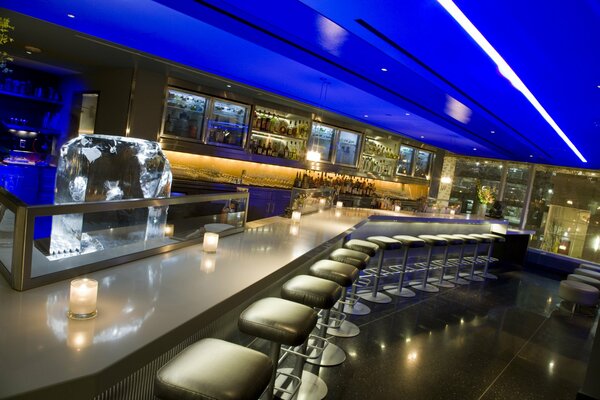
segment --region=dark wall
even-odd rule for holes
[[[143,69],[136,69],[134,76],[133,92],[129,124],[130,128],[129,136],[140,138],[153,141],[158,140],[162,121],[163,106],[166,86],[167,86],[167,72],[156,72]]]

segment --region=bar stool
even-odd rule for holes
[[[463,278],[469,281],[480,282],[485,279],[475,274],[475,268],[478,261],[478,248],[483,239],[472,235],[457,234],[455,235],[459,237],[470,241],[472,245],[475,240],[474,246],[473,257],[463,257],[463,261],[471,265],[470,272],[468,273],[460,273],[459,277]],[[468,243],[465,241],[465,245]],[[489,241],[490,239],[485,238]]]
[[[416,296],[416,293],[408,288],[404,287],[405,276],[408,263],[409,249],[420,248],[425,247],[425,241],[416,237],[405,235],[395,235],[392,239],[398,240],[404,248],[403,259],[400,271],[400,277],[397,285],[389,285],[382,287],[386,292],[401,297],[412,297]]]
[[[443,237],[450,236],[462,241],[459,254],[458,259],[454,259],[448,260],[451,266],[455,267],[455,271],[454,275],[447,275],[443,278],[446,279],[450,282],[459,285],[468,285],[470,282],[467,280],[460,277],[461,269],[463,262],[464,252],[467,245],[474,245],[478,243],[476,239],[466,235],[452,234],[454,235],[438,235]]]
[[[331,260],[319,260],[309,268],[309,273],[314,276],[332,281],[345,288],[350,287],[357,278],[360,271],[352,265]],[[344,306],[348,303],[345,301],[346,295],[346,290],[342,290],[342,295],[335,310],[332,310],[330,314],[333,315],[334,322],[331,327],[327,330],[328,334],[338,337],[352,337],[357,336],[360,332],[360,328],[351,322],[345,320],[347,315],[343,312]],[[324,354],[323,358],[329,358],[328,354]],[[310,359],[306,361],[315,364]]]
[[[317,321],[317,313],[310,307],[283,299],[270,297],[262,299],[253,303],[242,312],[238,320],[238,328],[243,332],[266,340],[271,341],[269,355],[274,366],[278,364],[281,345],[298,346],[304,343],[315,326]],[[278,372],[275,366],[272,373],[266,392],[266,398],[270,400],[274,397],[275,383]],[[297,381],[296,391],[299,387],[301,382],[299,377],[287,376]],[[293,397],[295,392],[291,393],[280,388],[276,390],[288,393]]]
[[[361,271],[366,268],[370,258],[370,256],[364,252],[346,248],[340,248],[333,251],[329,256],[330,259],[336,261],[352,265],[353,266]],[[368,282],[361,282],[360,276],[359,279],[353,282],[351,292],[343,299],[349,303],[344,306],[343,312],[348,314],[357,315],[366,315],[371,312],[370,308],[366,305],[359,302],[359,298],[356,294],[359,282],[366,284]],[[360,241],[376,247],[376,245],[365,241]],[[352,240],[348,242],[359,242],[359,240]],[[365,248],[363,245],[359,248]]]
[[[485,278],[490,279],[497,279],[497,276],[488,272],[489,263],[498,261],[498,259],[492,257],[493,248],[495,243],[503,243],[507,240],[502,236],[494,234],[486,234],[488,233],[482,235],[492,239],[492,242],[489,244],[487,256],[485,260],[484,272],[480,275]]]
[[[199,341],[187,347],[165,365],[158,370],[154,383],[154,395],[160,399],[167,400],[189,399],[194,400],[216,399],[223,400],[254,400],[260,397],[269,383],[274,369],[272,360],[263,353],[218,339],[207,338]]]
[[[336,283],[332,281],[308,275],[299,275],[286,282],[282,287],[281,292],[282,298],[292,301],[314,308],[323,310],[323,315],[321,321],[316,325],[319,325],[319,332],[318,339],[322,341],[322,346],[312,346],[316,352],[312,358],[319,357],[327,346],[333,345],[325,339],[327,329],[329,325],[329,320],[330,310],[340,298],[342,294],[342,287]],[[327,386],[321,378],[314,374],[303,370],[305,359],[311,356],[307,351],[309,344],[310,336],[302,345],[299,352],[296,363],[294,368],[282,369],[282,372],[296,376],[301,376],[302,382],[299,391],[299,398],[314,398],[323,399],[327,394]]]
[[[489,256],[491,256],[491,252],[493,244],[495,239],[489,236],[489,234],[469,234],[469,236],[477,237],[477,238],[481,239],[481,243],[487,245],[487,255],[478,254],[477,259],[478,263],[484,265],[483,271],[476,271],[475,273],[481,277],[486,278],[484,275],[487,271],[487,267],[489,264]],[[493,276],[487,279],[497,279],[496,275],[489,274]]]
[[[400,241],[384,236],[371,236],[367,237],[367,241],[374,243],[379,247],[379,257],[377,266],[373,275],[372,287],[370,292],[358,292],[357,295],[367,301],[383,304],[391,302],[391,297],[383,293],[379,292],[379,283],[381,278],[385,252],[391,250],[402,249],[402,244]]]
[[[410,286],[415,289],[426,292],[431,293],[439,292],[439,288],[433,285],[429,284],[429,273],[431,268],[433,255],[433,249],[436,247],[445,247],[445,252],[447,251],[448,241],[437,236],[431,235],[419,235],[418,238],[424,240],[428,247],[428,252],[424,275],[421,281],[415,281],[410,283]]]
[[[460,238],[453,235],[444,234],[436,235],[436,236],[446,240],[448,244],[444,252],[444,257],[443,262],[441,266],[441,273],[437,282],[431,282],[437,286],[447,288],[452,288],[456,286],[454,283],[449,281],[446,272],[450,264],[454,267],[454,263],[450,262],[449,257],[449,253],[451,246],[461,246],[461,250],[464,243],[464,240]]]

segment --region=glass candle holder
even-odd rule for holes
[[[336,203],[336,208],[342,208],[343,206],[343,202],[339,201]]]
[[[219,234],[211,232],[207,232],[204,234],[203,245],[203,251],[209,253],[215,253],[217,250],[219,238]]]
[[[394,211],[396,212],[400,212],[401,208],[399,205],[397,205],[394,207]]]
[[[70,289],[69,306],[68,317],[74,319],[89,319],[97,316],[97,302],[98,282],[93,279],[84,278],[71,281]]]

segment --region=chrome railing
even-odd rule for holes
[[[4,189],[0,187],[0,271],[14,289],[22,291],[154,255],[201,243],[205,231],[217,231],[221,237],[241,232],[245,229],[248,202],[248,192],[216,194],[205,194],[165,198],[137,199],[54,205],[28,205]],[[80,214],[88,221],[86,234],[90,237],[106,239],[108,244],[100,249],[84,253],[50,254],[52,218],[64,214]],[[144,228],[143,224],[129,226],[122,221],[113,228],[109,221],[115,221],[126,215],[143,212],[150,207],[169,207],[166,224],[169,229],[161,238],[148,241],[138,234]]]

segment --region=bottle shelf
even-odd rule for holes
[[[197,114],[204,114],[204,110],[192,110],[188,108],[185,108],[177,106],[172,105],[168,105],[167,108],[170,109],[183,111],[192,113]]]
[[[393,158],[385,156],[378,155],[366,153],[362,153],[363,158],[364,157],[368,157],[380,159],[389,160],[395,162],[399,159],[396,158]]]
[[[289,141],[299,140],[301,141],[305,141],[308,139],[299,137],[286,135],[278,133],[275,133],[257,130],[252,130],[252,134],[257,136],[278,138]]]
[[[2,90],[0,90],[0,95],[27,100],[54,105],[64,105],[61,101],[49,99],[47,98],[28,95],[13,92]]]

